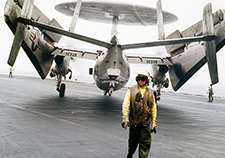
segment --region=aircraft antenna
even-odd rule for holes
[[[111,38],[118,35],[118,24],[119,20],[118,16],[114,16],[112,22],[112,27],[111,34]]]

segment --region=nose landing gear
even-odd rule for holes
[[[109,92],[108,91],[109,96],[111,96],[113,92],[113,87],[110,87]]]
[[[110,87],[108,91],[104,91],[104,95],[106,96],[108,92],[109,96],[111,96],[113,92],[113,87]]]
[[[109,96],[111,96],[114,90],[115,86],[116,85],[118,81],[114,80],[111,80],[104,83],[109,83],[109,88],[106,92],[105,90],[104,93],[105,97],[106,96],[108,92]]]

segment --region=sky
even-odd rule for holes
[[[212,3],[213,13],[219,9],[225,9],[225,4],[223,0],[162,0],[162,9],[174,14],[178,17],[178,21],[171,24],[165,25],[165,32],[166,36],[178,29],[178,30],[182,31],[202,19],[203,6],[210,2]],[[157,40],[157,31],[156,26],[125,26],[119,25],[118,36],[119,41],[121,44],[126,43],[130,43],[145,42]],[[7,64],[8,57],[13,40],[13,35],[4,21],[4,8],[6,0],[0,0],[0,44],[1,48],[0,65],[0,74],[8,74],[9,68],[11,68]],[[78,20],[75,32],[84,35],[105,41],[109,41],[110,37],[111,25],[92,22],[82,20]],[[45,1],[35,0],[35,5],[45,14],[51,19],[54,18],[62,25],[64,29],[68,30],[71,18],[57,12],[54,8],[55,5],[64,2],[69,2],[66,0],[47,0]],[[38,76],[37,72],[22,49],[21,48],[14,67],[14,74],[19,75]],[[92,76],[88,76],[88,69],[94,65],[95,61],[80,60],[76,59],[71,62],[71,68],[75,74],[74,77],[83,80],[88,79],[92,80]],[[196,84],[204,86],[207,88],[210,82],[210,79],[207,65],[205,64],[181,89],[180,91],[185,91],[191,85]],[[220,87],[225,87],[225,66],[225,46],[217,54],[219,78],[219,83],[213,87],[215,88]],[[79,41],[63,37],[58,45],[61,47],[75,47],[93,49],[99,49],[99,47],[90,45]],[[154,53],[166,54],[164,47],[137,49],[130,51],[130,53],[141,54],[156,54]],[[146,66],[140,65],[142,66],[131,65],[131,75],[129,83],[133,83],[136,72]],[[155,8],[156,4],[156,0],[132,0],[134,1],[146,5],[148,5]],[[125,0],[130,2],[131,0]]]

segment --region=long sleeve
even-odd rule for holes
[[[123,115],[128,115],[130,106],[130,89],[128,89],[123,102],[122,111]]]
[[[151,111],[151,114],[152,120],[156,120],[157,114],[157,110],[154,96],[151,97],[153,97],[152,101],[153,100]]]

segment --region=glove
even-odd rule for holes
[[[156,135],[156,132],[157,120],[152,120],[151,129],[151,133],[153,133],[153,131]]]
[[[124,129],[128,128],[126,127],[129,126],[130,126],[130,121],[129,123],[128,115],[123,115],[123,119],[121,124]]]

